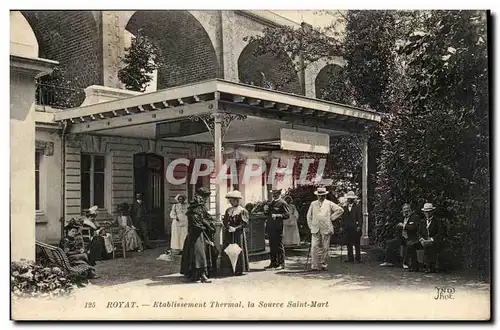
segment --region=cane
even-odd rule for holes
[[[342,263],[342,257],[343,241],[343,232],[341,231],[339,236],[340,246],[340,263]]]
[[[310,247],[308,252],[306,261],[305,270],[308,270],[309,259],[310,257],[312,246],[312,235],[311,233]]]

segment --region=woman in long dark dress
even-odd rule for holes
[[[214,247],[213,236],[215,233],[215,226],[205,206],[205,199],[210,196],[210,192],[206,189],[201,188],[197,191],[198,195],[190,202],[187,213],[188,221],[188,234],[185,241],[181,262],[181,274],[185,275],[190,281],[200,281],[204,283],[211,283],[208,277],[216,263],[214,256],[212,247]]]
[[[231,205],[226,211],[223,220],[223,242],[221,260],[221,273],[227,275],[241,275],[245,272],[249,272],[249,261],[246,235],[244,230],[248,223],[249,219],[249,214],[247,210],[239,204],[242,197],[241,193],[237,189],[225,195]],[[231,262],[228,256],[224,251],[226,247],[235,242],[242,250],[239,254],[234,272]]]

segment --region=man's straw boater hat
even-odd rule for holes
[[[329,193],[325,187],[318,187],[314,193],[316,195],[327,195]]]
[[[421,210],[425,212],[426,211],[431,211],[435,210],[435,208],[432,203],[425,203],[422,209]]]

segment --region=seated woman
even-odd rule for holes
[[[247,210],[239,204],[242,197],[241,193],[235,190],[228,193],[226,197],[229,201],[231,205],[226,211],[223,220],[223,240],[221,260],[221,273],[224,275],[241,275],[245,272],[249,272],[249,260],[246,235],[244,229],[247,225],[249,220],[249,214]],[[242,249],[242,250],[238,256],[234,272],[229,256],[224,251],[229,245],[235,243]]]
[[[92,238],[87,248],[88,253],[90,258],[95,261],[100,260],[106,260],[110,258],[110,255],[113,251],[113,247],[111,234],[105,232],[104,228],[96,225],[95,220],[97,216],[98,212],[97,213],[98,206],[92,206],[88,211],[83,219],[83,228],[86,228],[90,230],[90,234]]]
[[[299,233],[298,222],[299,214],[294,204],[293,205],[293,200],[291,196],[286,196],[284,199],[289,206],[290,211],[290,215],[289,219],[283,221],[284,226],[283,227],[283,245],[286,247],[296,247],[300,245],[300,237]]]
[[[81,264],[88,264],[94,267],[95,263],[90,260],[83,247],[83,240],[79,232],[79,228],[74,222],[70,222],[65,228],[66,234],[61,241],[60,246],[66,254],[71,265],[73,266]],[[88,277],[91,278],[97,278],[97,276],[93,270],[90,270]]]
[[[118,221],[120,228],[122,228],[122,234],[125,240],[125,247],[127,251],[136,251],[141,252],[143,249],[143,245],[141,239],[137,233],[136,228],[132,225],[132,221],[130,215],[130,207],[128,203],[123,203],[119,205],[118,210],[120,214]]]

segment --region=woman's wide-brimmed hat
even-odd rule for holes
[[[234,190],[226,194],[226,199],[230,199],[233,198],[238,199],[242,199],[243,197],[240,191],[236,190]]]
[[[326,195],[328,194],[328,190],[324,187],[318,187],[314,193],[316,195]]]
[[[74,218],[73,218],[68,221],[68,222],[64,227],[64,229],[69,230],[74,229],[72,228],[79,229],[80,227],[80,226]]]
[[[347,199],[357,199],[357,197],[355,193],[353,192],[355,191],[349,191],[344,197]]]
[[[183,200],[186,200],[186,196],[183,194],[178,194],[175,196],[175,200],[178,202],[179,202],[179,198],[181,198],[181,197],[185,199]]]
[[[121,211],[128,211],[130,207],[128,203],[126,202],[122,203],[118,205],[118,210]]]
[[[211,193],[209,189],[205,187],[201,187],[197,189],[197,193],[202,196],[207,196],[211,195]]]
[[[422,209],[421,210],[425,212],[426,211],[430,211],[435,210],[435,208],[432,203],[425,203]]]
[[[93,215],[97,215],[98,213],[98,206],[96,205],[93,206],[88,209],[88,214]]]

